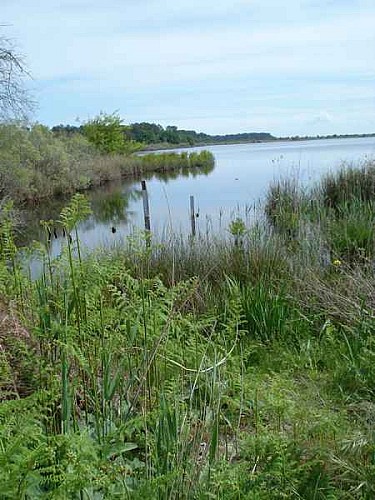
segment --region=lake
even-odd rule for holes
[[[254,215],[254,208],[263,198],[269,185],[273,180],[281,177],[294,176],[304,183],[316,180],[325,172],[337,169],[342,163],[358,165],[369,158],[375,158],[375,138],[356,138],[354,139],[338,139],[211,146],[200,148],[191,148],[186,151],[198,151],[205,148],[215,155],[215,168],[208,174],[190,174],[162,176],[153,176],[147,180],[147,188],[149,195],[152,231],[162,236],[171,231],[189,231],[190,226],[189,211],[189,199],[192,194],[195,199],[196,211],[199,215],[196,228],[201,232],[216,232],[225,230],[230,220],[238,216],[248,221]],[[90,248],[122,242],[125,236],[138,228],[143,228],[143,206],[139,180],[124,180],[120,182],[108,184],[87,194],[91,202],[93,215],[79,227],[79,236],[84,246]],[[39,219],[56,219],[62,207],[66,204],[66,200],[55,200],[27,213],[28,220],[27,227],[20,236],[21,243],[26,244],[33,239],[45,241],[45,236],[39,225]],[[61,246],[62,236],[58,234],[51,241],[51,253],[57,255]]]

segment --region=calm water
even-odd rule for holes
[[[219,231],[225,229],[232,218],[239,216],[249,219],[253,212],[252,207],[262,199],[270,182],[275,179],[291,175],[296,176],[303,182],[310,182],[319,178],[322,173],[337,169],[342,162],[358,164],[368,158],[375,158],[375,138],[320,140],[313,141],[211,146],[203,148],[192,148],[191,150],[208,149],[214,154],[216,162],[214,170],[207,175],[174,175],[167,178],[153,177],[147,181],[150,203],[152,231],[161,234],[171,231],[188,231],[190,226],[189,215],[189,196],[194,195],[198,214],[197,225],[199,231]],[[79,227],[79,235],[83,244],[89,248],[121,242],[123,238],[137,228],[143,228],[143,208],[139,181],[124,181],[121,183],[109,184],[88,194],[93,208],[93,215]],[[22,243],[27,243],[34,239],[44,241],[45,237],[39,227],[39,220],[57,218],[60,210],[66,202],[60,200],[45,205],[30,213],[28,227],[21,236]],[[51,249],[53,254],[59,253],[62,238],[58,235],[51,242]]]

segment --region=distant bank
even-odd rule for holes
[[[303,141],[326,140],[375,137],[375,133],[371,134],[350,134],[338,135],[336,134],[324,136],[303,136],[281,137],[275,137],[270,134],[264,134],[270,136],[262,139],[247,138],[249,139],[242,138],[221,140],[190,144],[185,142],[186,143],[174,144],[168,143],[148,144],[140,151],[147,152],[165,150],[189,148],[194,147],[204,147],[214,145],[251,144],[273,142],[284,142],[288,141],[292,142]],[[220,136],[224,138],[225,136]]]
[[[375,137],[375,133],[363,134],[348,134],[342,135],[336,134],[323,136],[319,135],[315,136],[295,136],[277,137],[267,132],[251,132],[221,135],[211,135],[201,132],[179,129],[175,126],[170,126],[164,127],[158,124],[143,122],[126,125],[120,125],[126,140],[142,146],[141,151],[152,151],[159,150],[217,145],[272,142],[279,141],[293,141],[350,138]],[[59,125],[52,128],[52,132],[60,136],[69,136],[79,134],[83,132],[82,126]]]

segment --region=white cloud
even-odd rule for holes
[[[311,123],[315,124],[318,123],[332,123],[333,121],[333,119],[331,115],[326,111],[320,111],[311,121]]]

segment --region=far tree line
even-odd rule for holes
[[[126,142],[141,145],[145,145],[152,149],[152,146],[196,146],[214,144],[245,143],[250,142],[266,142],[279,140],[298,141],[304,140],[346,138],[369,137],[374,136],[375,134],[340,134],[309,136],[296,136],[276,137],[269,133],[265,132],[254,132],[220,135],[210,135],[202,132],[180,129],[175,126],[168,126],[164,127],[159,124],[144,122],[124,125],[121,120],[117,115],[118,125],[119,126],[121,122],[121,131],[123,138]],[[65,135],[69,136],[74,134],[81,133],[87,136],[87,130],[86,125],[76,126],[60,124],[56,126],[52,127],[52,132],[59,135]],[[115,115],[105,115],[113,118]]]
[[[258,142],[271,141],[277,139],[269,133],[254,133],[256,132],[224,135],[211,135],[201,132],[197,132],[193,130],[187,130],[179,129],[175,126],[170,126],[164,127],[158,124],[143,122],[141,123],[135,123],[127,125],[122,125],[122,131],[126,140],[149,145],[187,145],[191,146],[235,142]],[[66,125],[61,124],[56,126],[52,127],[52,132],[56,134],[72,135],[78,133],[85,133],[85,125],[78,126]]]

